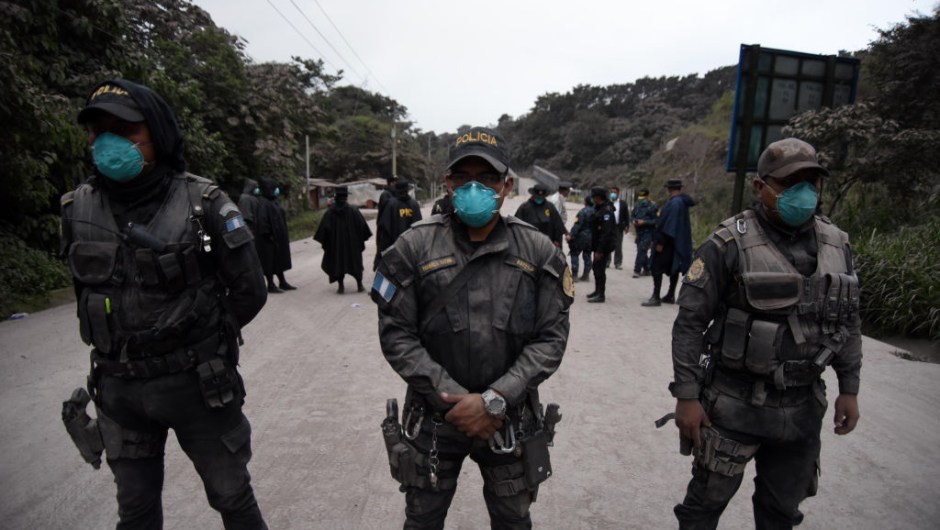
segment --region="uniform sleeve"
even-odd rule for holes
[[[862,352],[861,323],[859,313],[856,311],[851,321],[847,326],[848,336],[846,343],[834,359],[831,364],[837,375],[840,394],[858,394],[860,385],[860,373],[862,362]],[[847,243],[845,254],[847,258],[847,269],[850,274],[855,274],[853,261],[850,247]]]
[[[207,228],[212,240],[212,251],[222,282],[227,287],[225,297],[227,306],[234,315],[241,328],[251,321],[264,306],[267,296],[266,286],[259,259],[254,246],[253,237],[237,207],[223,192],[217,190],[210,194],[210,204],[207,215]]]
[[[525,346],[519,356],[507,372],[490,386],[502,395],[510,405],[517,405],[525,398],[529,389],[533,389],[553,374],[559,366],[565,351],[570,327],[569,318],[569,308],[573,300],[573,280],[563,254],[559,249],[551,246],[551,259],[544,265],[539,281],[539,292],[535,334]]]
[[[387,361],[405,382],[422,395],[438,410],[444,410],[450,406],[440,399],[440,392],[455,394],[467,393],[466,389],[456,382],[439,363],[435,362],[421,343],[418,333],[419,318],[414,271],[407,259],[407,242],[401,238],[383,254],[370,294],[372,299],[378,306],[379,328],[379,339],[382,351]]]
[[[672,340],[672,354],[674,373],[674,382],[669,386],[673,396],[679,399],[698,399],[705,374],[699,364],[701,354],[705,351],[704,335],[709,325],[718,313],[724,293],[730,278],[728,256],[737,256],[734,243],[718,243],[713,235],[698,250],[693,261],[693,266],[684,278],[677,302],[680,307],[678,315],[673,325]]]

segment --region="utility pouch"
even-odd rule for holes
[[[109,324],[109,315],[111,312],[111,302],[110,298],[102,294],[91,292],[88,294],[84,309],[85,316],[87,320],[87,324],[90,334],[91,341],[98,350],[105,354],[111,353],[112,349],[111,332]]]
[[[541,483],[548,479],[552,475],[552,470],[548,446],[549,444],[549,435],[545,430],[540,430],[530,437],[526,438],[521,442],[522,446],[522,458],[525,474],[525,479],[529,490],[533,490]]]
[[[176,252],[171,252],[158,256],[157,260],[162,274],[165,279],[167,288],[171,291],[177,291],[185,287],[185,279],[183,275],[183,270],[181,266]]]
[[[90,396],[84,388],[76,388],[68,401],[63,402],[62,413],[62,418],[67,431],[85,461],[92,465],[96,469],[100,469],[101,457],[104,447],[101,434],[99,430],[97,420],[90,418],[85,410],[90,400]]]
[[[744,359],[748,346],[748,339],[752,318],[750,314],[737,308],[729,308],[725,318],[721,355],[722,363],[728,368],[734,370],[740,370],[744,368]]]
[[[783,323],[758,320],[754,320],[751,324],[745,359],[745,367],[750,373],[760,375],[769,375],[775,368],[775,362],[779,357],[779,352],[783,339],[783,335],[787,328]]]
[[[160,284],[160,280],[154,260],[154,256],[153,251],[148,248],[141,248],[135,250],[135,260],[142,284],[148,287],[153,287]]]
[[[234,368],[226,366],[222,359],[218,358],[199,364],[196,368],[199,378],[200,389],[206,405],[210,408],[221,408],[236,399],[236,393],[240,393],[240,382]]]

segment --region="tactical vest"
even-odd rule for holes
[[[742,291],[738,301],[728,301],[727,313],[712,325],[707,337],[721,336],[720,341],[708,340],[717,351],[720,366],[762,377],[772,377],[778,389],[812,383],[838,352],[847,338],[846,326],[855,318],[859,308],[859,292],[857,275],[848,272],[847,235],[824,218],[816,217],[814,226],[817,244],[817,268],[811,276],[803,276],[769,239],[752,209],[720,223],[732,236],[737,245],[739,269],[736,279]]]
[[[72,274],[84,287],[78,301],[81,337],[86,344],[91,344],[104,356],[123,360],[169,353],[176,349],[199,342],[218,334],[221,326],[221,286],[210,254],[202,251],[199,240],[205,225],[203,203],[216,188],[209,180],[187,174],[173,177],[163,204],[146,227],[141,227],[153,238],[127,237],[129,227],[118,227],[105,194],[88,184],[80,185],[74,193],[68,220],[71,236],[68,259]]]

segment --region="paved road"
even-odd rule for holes
[[[377,343],[375,308],[365,293],[337,295],[318,266],[323,252],[307,239],[292,245],[294,268],[287,277],[300,290],[271,297],[263,312],[246,329],[241,371],[248,387],[246,412],[253,426],[254,458],[250,466],[261,506],[271,529],[382,529],[402,527],[404,501],[389,473],[379,428],[386,397],[403,398],[404,385],[383,360]],[[536,527],[550,529],[652,529],[676,527],[671,508],[683,495],[691,460],[679,455],[675,426],[654,430],[652,421],[675,406],[665,387],[671,379],[669,336],[676,307],[643,308],[638,304],[651,294],[650,278],[632,279],[628,269],[609,272],[607,304],[583,303],[591,284],[577,283],[577,301],[572,308],[569,348],[559,371],[541,387],[544,400],[560,402],[563,418],[552,454],[555,476],[544,484],[532,512]],[[60,407],[72,389],[83,384],[87,367],[87,349],[79,340],[73,303],[0,324],[0,472],[5,487],[0,496],[0,527],[8,529],[110,528],[116,523],[115,489],[108,469],[95,471],[82,461],[61,426]],[[937,529],[940,511],[936,493],[940,480],[940,365],[904,361],[890,354],[892,347],[866,337],[860,425],[852,435],[836,438],[828,424],[823,433],[822,475],[819,495],[803,504],[807,529]],[[208,506],[196,474],[172,437],[166,447],[165,529],[222,528],[219,518]],[[448,520],[450,530],[488,528],[477,467],[466,465]],[[747,479],[722,520],[721,529],[752,529],[749,498],[754,486]],[[371,240],[364,261],[371,264],[374,247]],[[632,263],[633,245],[625,244],[628,263]],[[507,204],[503,211],[514,212],[518,199]],[[831,373],[826,377],[831,389],[837,387]],[[578,207],[571,202],[569,219]]]

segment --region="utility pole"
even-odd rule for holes
[[[308,208],[310,205],[309,189],[310,169],[310,158],[309,139],[309,135],[305,135],[305,157],[306,163],[305,178],[304,183],[302,189],[303,189],[305,204]]]
[[[391,129],[392,153],[392,180],[397,179],[397,162],[396,158],[397,154],[396,137],[396,131],[394,122]]]

